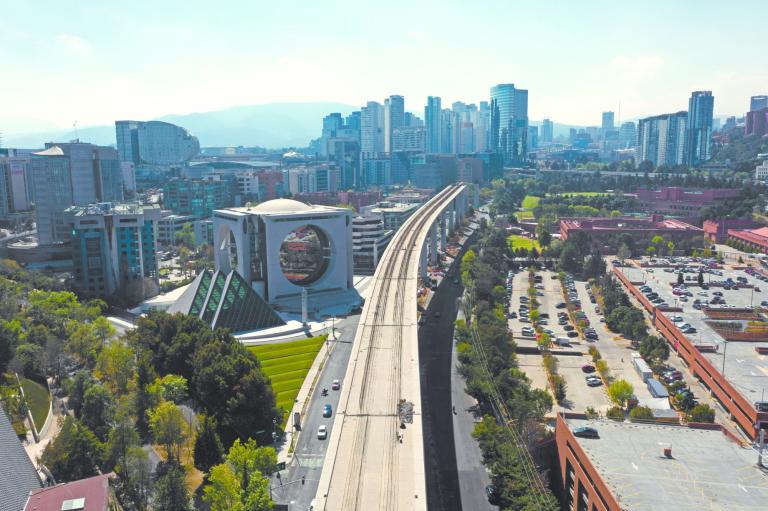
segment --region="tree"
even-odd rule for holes
[[[713,423],[715,418],[715,412],[709,405],[705,404],[698,404],[693,407],[688,415],[688,422],[694,422]]]
[[[670,352],[668,343],[664,340],[655,336],[649,336],[641,340],[639,348],[639,352],[643,358],[647,359],[653,363],[657,363],[668,359]]]
[[[48,445],[43,453],[41,460],[52,473],[58,482],[74,481],[98,474],[98,467],[101,457],[101,452],[97,438],[87,427],[68,415],[64,420],[59,433]]]
[[[186,442],[189,434],[189,427],[180,409],[174,403],[165,401],[149,412],[149,425],[154,441],[164,446],[169,460],[179,460],[181,448]]]
[[[180,230],[176,233],[175,238],[175,244],[181,246],[185,247],[189,250],[194,250],[195,246],[195,235],[192,223],[185,223]]]
[[[239,511],[243,509],[241,497],[242,489],[239,480],[228,464],[220,464],[212,467],[208,482],[203,491],[203,501],[210,506],[211,511]]]
[[[552,236],[549,231],[545,230],[544,230],[539,234],[538,239],[540,246],[544,247],[548,247],[550,244],[552,240]]]
[[[67,351],[84,363],[89,367],[93,367],[99,352],[102,346],[102,342],[96,333],[92,325],[89,323],[73,322],[66,346]]]
[[[153,508],[165,511],[191,511],[189,494],[186,485],[184,471],[183,467],[175,460],[168,460],[170,461],[160,463],[156,471],[156,480],[154,488]]]
[[[677,284],[680,285],[684,284],[684,278],[682,272],[678,272],[677,277]]]
[[[74,375],[69,387],[68,407],[72,410],[76,418],[80,418],[84,394],[93,383],[89,371],[81,370]]]
[[[21,344],[16,349],[14,363],[14,367],[26,377],[37,380],[41,379],[43,375],[43,362],[44,352],[42,347],[36,344]]]
[[[99,316],[95,318],[91,324],[94,333],[101,341],[102,345],[106,344],[106,342],[116,334],[116,330],[111,324],[105,316]]]
[[[623,264],[626,260],[631,258],[632,254],[630,249],[626,243],[621,243],[618,249],[617,253],[617,257]]]
[[[199,421],[200,427],[195,441],[194,450],[194,457],[195,467],[204,472],[208,472],[212,466],[221,463],[223,455],[223,446],[216,431],[217,425],[214,418],[205,415]]]
[[[701,272],[700,270],[697,277],[697,281],[699,286],[703,286],[704,284],[704,278],[702,270]]]
[[[141,511],[146,510],[151,484],[151,474],[152,466],[149,459],[148,453],[140,447],[132,447],[126,450],[124,460],[115,467],[115,471],[120,478],[122,493],[125,501],[133,503]]]
[[[623,408],[625,406],[626,402],[634,393],[634,388],[630,383],[622,379],[618,379],[609,385],[608,390],[608,394],[610,399],[619,406]]]
[[[6,321],[2,321],[0,324],[0,375],[4,374],[11,359],[15,352],[18,341],[18,332],[10,326],[10,322]]]
[[[637,406],[631,410],[629,415],[631,420],[654,420],[654,416],[652,411],[649,407],[643,406]]]
[[[110,386],[111,390],[119,395],[124,394],[127,390],[129,382],[133,376],[135,363],[135,356],[134,352],[123,339],[116,339],[103,348],[98,357],[95,369],[95,375],[106,382]]]
[[[85,392],[80,416],[83,423],[92,430],[97,437],[102,441],[106,440],[110,430],[114,418],[115,406],[114,400],[110,392],[103,385],[91,385]]]
[[[148,415],[148,411],[152,406],[152,398],[147,388],[155,378],[156,374],[151,364],[148,354],[144,354],[139,357],[137,366],[136,385],[136,392],[134,398],[134,410],[136,418],[136,427],[139,434],[142,438],[146,438],[149,432]]]
[[[227,461],[233,468],[235,474],[240,482],[242,488],[248,488],[250,475],[253,471],[257,471],[261,474],[268,475],[272,473],[277,463],[276,451],[270,447],[258,447],[254,439],[250,438],[243,444],[238,438],[230,448],[226,457]]]
[[[154,402],[159,404],[161,400],[171,401],[178,404],[184,401],[187,397],[187,380],[182,376],[169,374],[157,379],[148,386],[148,390],[152,397]]]
[[[118,415],[113,428],[109,432],[108,438],[105,447],[105,455],[104,468],[108,471],[113,469],[119,465],[126,465],[128,453],[129,449],[140,446],[140,440],[132,420],[126,414],[122,413]]]

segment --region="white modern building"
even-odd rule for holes
[[[276,309],[284,312],[297,313],[302,311],[302,296],[306,291],[307,309],[310,316],[316,316],[347,313],[362,302],[353,285],[352,211],[346,208],[312,205],[289,199],[276,199],[251,207],[230,208],[215,210],[213,218],[214,252],[216,269],[227,274],[234,269],[266,301]]]
[[[389,201],[382,201],[373,205],[362,208],[363,215],[370,216],[378,216],[382,218],[384,230],[397,230],[405,221],[409,217],[418,209],[419,205],[415,203],[405,204],[394,203]]]
[[[382,218],[378,215],[372,216],[355,216],[352,221],[353,256],[354,262],[354,270],[355,274],[373,274],[383,253],[394,234],[394,230],[385,230]]]
[[[755,168],[755,180],[757,181],[768,182],[768,158]]]

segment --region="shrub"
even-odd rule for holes
[[[629,416],[631,420],[654,420],[654,415],[650,408],[645,406],[637,406],[630,411]]]
[[[688,422],[694,422],[713,423],[715,416],[715,412],[709,405],[705,404],[698,404],[693,407],[688,415]]]
[[[619,406],[614,406],[607,410],[606,415],[609,419],[620,421],[623,421],[625,417],[624,412]]]
[[[552,376],[552,383],[554,391],[556,401],[559,403],[565,399],[567,386],[564,377],[556,374]]]
[[[598,349],[594,346],[589,346],[588,351],[592,358],[593,362],[596,362],[601,359],[601,355]]]
[[[618,406],[623,407],[628,399],[634,394],[633,386],[625,380],[619,379],[611,384],[608,388],[608,394],[611,400]]]
[[[609,377],[609,371],[607,363],[605,360],[597,360],[595,363],[596,370],[601,377],[605,379]]]
[[[590,406],[586,408],[585,413],[587,419],[594,419],[598,417],[598,413],[594,407]]]

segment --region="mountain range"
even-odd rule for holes
[[[305,103],[276,103],[236,106],[221,110],[180,115],[168,115],[155,119],[172,123],[184,127],[197,137],[202,147],[231,146],[256,146],[268,148],[306,147],[311,140],[320,137],[323,117],[333,112],[338,112],[345,116],[360,108],[349,104],[329,102],[309,102]],[[103,145],[115,145],[115,125],[104,125],[62,130],[20,134],[5,133],[2,144],[7,147],[26,148],[38,148],[50,141],[67,141],[78,138],[82,141]]]

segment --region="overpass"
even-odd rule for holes
[[[460,227],[467,207],[467,185],[460,183],[445,188],[408,218],[395,235],[385,251],[373,277],[370,295],[363,309],[334,420],[313,510],[411,511],[427,509],[424,448],[422,428],[417,318],[417,295],[419,277],[425,277],[428,261],[437,262],[439,244],[444,249],[448,233]]]

